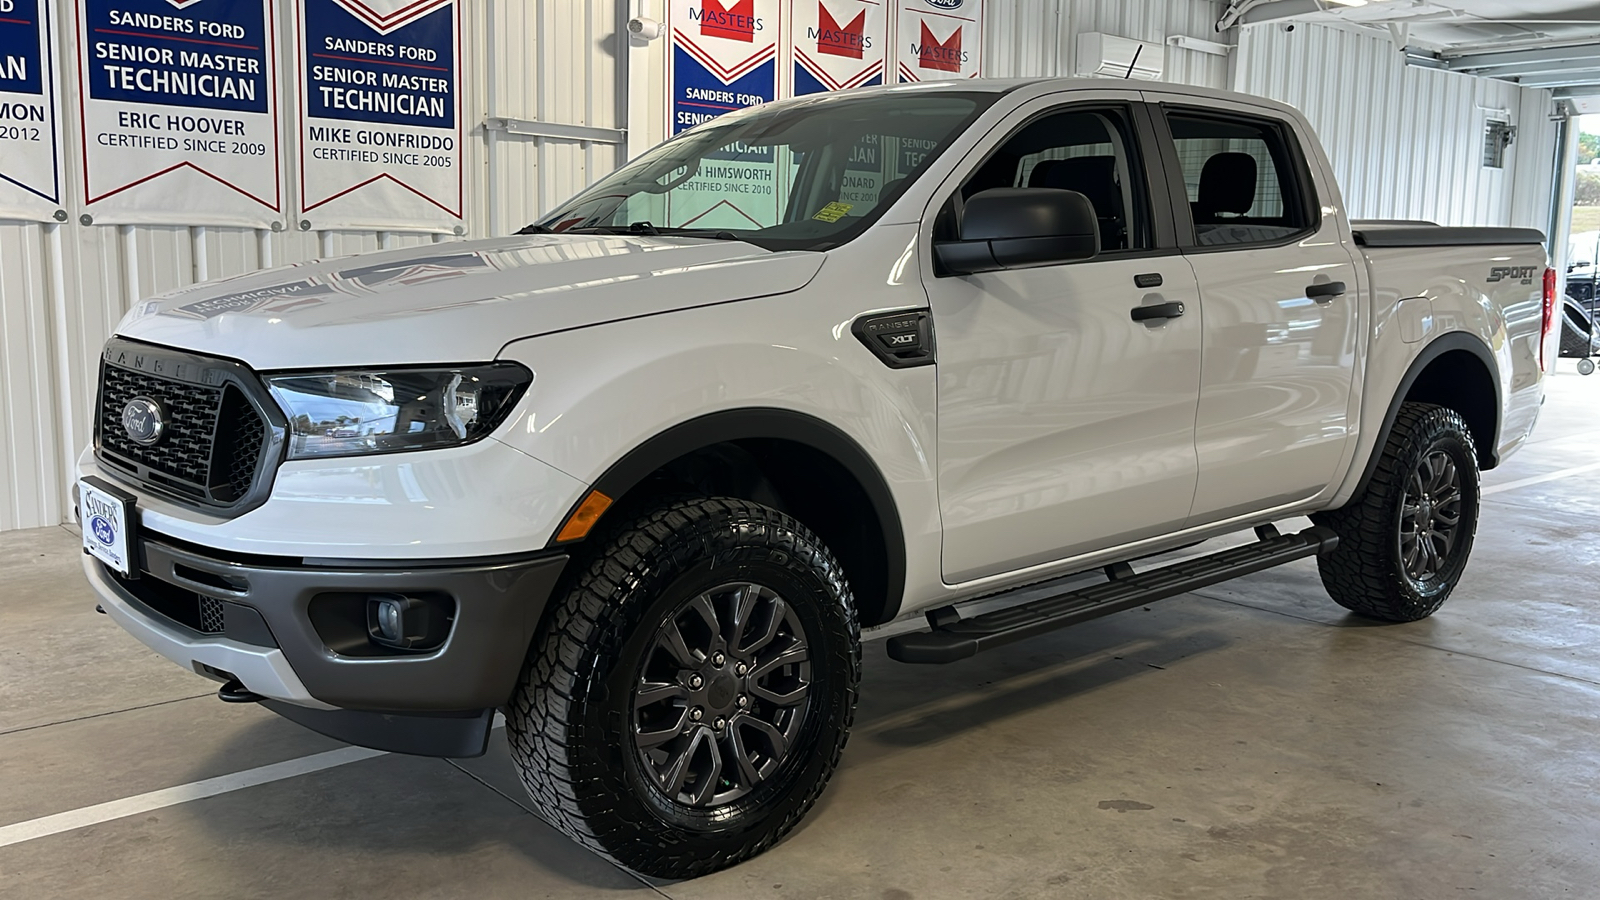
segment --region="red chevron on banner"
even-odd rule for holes
[[[796,46],[794,53],[799,64],[829,90],[843,90],[860,86],[881,72],[884,64],[880,60],[846,80],[839,80],[830,74],[821,62],[813,59]]]
[[[341,7],[379,33],[386,34],[449,4],[450,0],[375,0],[333,0]],[[388,8],[386,12],[380,8]]]
[[[817,53],[862,59],[865,45],[865,33],[866,11],[862,10],[846,25],[840,26],[823,3],[819,1],[819,26],[817,30]]]
[[[958,27],[943,43],[934,37],[925,21],[921,25],[920,41],[917,48],[918,68],[960,73],[962,64],[962,39],[963,27]]]
[[[699,16],[700,34],[704,37],[714,37],[750,43],[755,41],[756,19],[754,12],[754,0],[738,0],[729,8],[717,0],[703,0]]]
[[[735,64],[731,67],[724,66],[715,60],[712,55],[689,39],[681,30],[676,30],[675,35],[678,45],[701,65],[725,83],[731,83],[776,55],[776,44],[768,45],[746,59]]]

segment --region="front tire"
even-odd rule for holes
[[[853,718],[860,670],[859,625],[843,570],[825,546],[799,522],[768,507],[732,498],[676,501],[639,517],[613,533],[550,611],[532,648],[507,719],[512,755],[524,786],[545,818],[580,843],[639,873],[673,879],[700,876],[750,858],[776,843],[796,825],[820,795],[837,764]]]
[[[1478,520],[1480,495],[1478,457],[1471,433],[1458,413],[1442,406],[1404,402],[1374,473],[1364,492],[1343,508],[1313,515],[1314,523],[1332,528],[1340,538],[1336,550],[1318,557],[1321,579],[1333,600],[1358,615],[1389,622],[1412,622],[1428,617],[1440,608],[1461,578],[1471,550]]]

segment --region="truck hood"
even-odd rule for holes
[[[299,264],[198,285],[138,303],[116,330],[123,337],[244,361],[257,369],[375,366],[433,362],[459,363],[492,360],[507,343],[525,337],[682,309],[793,291],[805,285],[821,267],[822,253],[768,251],[743,242],[661,236],[531,235],[430,245]]]

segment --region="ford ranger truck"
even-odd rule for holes
[[[160,655],[221,683],[222,700],[256,703],[314,730],[368,748],[457,758],[482,753],[499,710],[519,774],[540,814],[580,843],[641,874],[680,879],[731,865],[771,847],[809,811],[839,762],[857,702],[862,628],[904,619],[927,624],[887,639],[888,656],[909,664],[940,664],[1293,560],[1315,557],[1332,601],[1368,619],[1402,623],[1432,615],[1463,579],[1480,513],[1479,479],[1529,439],[1557,349],[1555,282],[1538,231],[1350,221],[1327,158],[1304,117],[1288,106],[1227,92],[1093,80],[972,81],[855,90],[772,103],[704,122],[643,154],[515,236],[440,244],[291,266],[183,289],[136,305],[103,349],[93,443],[78,463],[85,572],[107,614]],[[1163,564],[1157,555],[1237,532],[1225,548]],[[1312,527],[1284,534],[1274,524],[1309,515]]]

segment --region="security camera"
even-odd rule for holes
[[[660,35],[662,27],[659,21],[644,17],[636,17],[630,19],[627,24],[627,29],[630,36],[645,41],[650,41],[655,39]]]
[[[1293,23],[1285,23],[1282,27],[1284,32],[1291,33],[1296,30],[1296,25]]]

